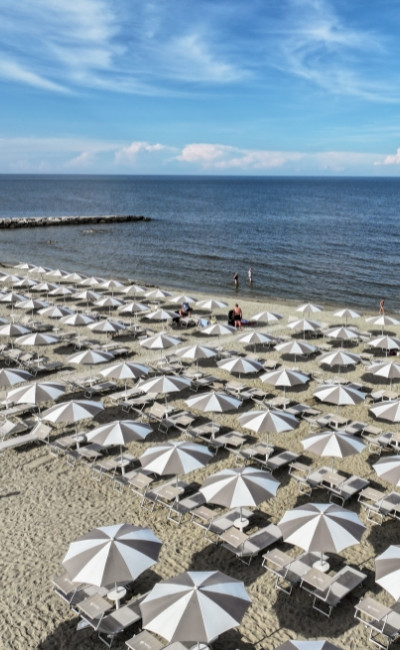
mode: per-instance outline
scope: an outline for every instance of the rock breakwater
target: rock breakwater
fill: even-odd
[[[85,216],[51,217],[4,218],[0,219],[0,229],[34,228],[41,227],[68,226],[71,225],[90,225],[132,222],[146,222],[152,220],[148,217],[129,215],[108,215],[104,216]]]

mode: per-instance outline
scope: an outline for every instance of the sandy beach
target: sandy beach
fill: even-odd
[[[331,557],[332,568],[339,568],[348,562],[368,576],[359,588],[334,609],[329,619],[312,609],[312,598],[297,586],[290,596],[275,589],[275,577],[263,568],[261,554],[247,566],[219,543],[214,543],[186,516],[179,525],[167,521],[167,508],[159,507],[150,512],[140,507],[140,498],[127,487],[118,492],[107,475],[96,481],[90,465],[85,459],[73,466],[49,452],[49,446],[41,443],[28,445],[1,453],[0,501],[1,529],[0,649],[5,650],[67,650],[76,648],[87,650],[104,647],[92,629],[76,631],[78,618],[52,590],[52,578],[62,573],[61,563],[70,543],[93,528],[121,522],[150,527],[163,543],[158,563],[135,581],[134,593],[145,593],[159,580],[169,578],[184,570],[220,570],[244,582],[252,603],[239,627],[224,634],[212,644],[214,649],[273,650],[288,639],[327,639],[346,650],[370,647],[366,629],[354,619],[354,606],[362,595],[371,594],[384,604],[393,605],[393,598],[375,583],[375,557],[398,539],[399,521],[388,519],[380,526],[370,524],[356,497],[348,500],[345,507],[357,513],[367,528],[361,542]],[[239,333],[222,337],[202,335],[197,327],[175,328],[139,318],[139,324],[155,331],[164,329],[182,339],[177,349],[190,342],[217,346],[267,362],[272,360],[314,375],[319,382],[338,375],[320,366],[315,354],[308,360],[282,358],[278,352],[259,347],[254,351],[238,341]],[[287,510],[308,502],[327,503],[328,491],[316,488],[311,497],[299,494],[298,485],[285,467],[273,474],[280,483],[276,497],[259,505],[246,533],[252,532],[256,527],[278,522]],[[242,301],[239,289],[237,298],[246,319],[265,309],[282,314],[283,318],[274,324],[256,327],[277,337],[292,338],[287,322],[303,315],[295,311],[300,302]],[[354,406],[339,407],[319,403],[312,395],[319,383],[314,379],[304,386],[287,391],[287,397],[319,409],[323,413],[336,412],[348,419],[372,423],[368,401]],[[300,441],[310,434],[310,422],[301,419],[298,429],[282,434],[270,434],[269,440],[276,450],[287,449],[302,455],[300,459],[316,468],[332,464],[331,460],[304,451]],[[371,465],[378,459],[366,447],[362,453],[333,461],[335,468],[349,475],[355,474],[370,481],[372,486],[390,491],[394,487],[379,480]],[[37,379],[56,379],[66,383],[79,376],[89,376],[89,366],[71,366],[66,362],[75,350],[73,346],[59,344],[41,348],[40,353],[63,364],[57,372],[38,375]],[[234,381],[264,390],[274,396],[283,396],[283,390],[262,383],[259,376],[235,376],[217,367],[215,359],[200,363],[201,372],[215,375],[221,382]],[[186,481],[200,486],[205,478],[224,468],[237,466],[236,454],[221,449],[204,468],[184,477]],[[112,341],[129,348],[127,358],[156,368],[161,351],[144,349],[134,337],[122,335]],[[121,418],[131,418],[106,395],[92,399],[101,399],[105,408],[99,416],[79,423],[79,430],[87,431],[98,424]],[[161,434],[154,426],[154,432],[143,442],[129,444],[127,451],[139,457],[147,447],[164,440],[188,439],[177,428]],[[372,380],[363,363],[349,371],[343,370],[340,375],[371,390],[388,387],[384,380]],[[214,415],[214,419],[222,428],[238,430],[247,435],[252,433],[240,427],[237,416],[256,407],[249,399],[235,412]],[[333,314],[336,309],[329,305],[323,311],[309,316],[327,327],[344,321]],[[348,322],[367,335],[382,330],[365,321],[365,316],[378,315],[378,304],[375,311]],[[189,390],[180,394],[168,396],[168,404],[187,411],[185,400],[195,394]],[[218,322],[226,322],[228,310],[234,307],[235,298],[224,298],[229,306],[212,312]],[[34,317],[59,329],[57,335],[72,331],[57,320],[35,315]],[[322,336],[308,341],[326,351],[332,348],[331,339]],[[105,343],[106,337],[81,327],[81,335]],[[364,353],[369,344],[364,340],[345,349],[357,353]],[[85,301],[65,299],[66,306],[86,311]],[[51,435],[51,441],[70,431],[71,427],[59,425]],[[0,302],[0,316],[11,320],[11,308]],[[134,633],[129,631],[115,642],[114,648],[124,648],[124,641]],[[297,555],[302,550],[283,543],[278,547]],[[25,311],[14,309],[15,322],[27,317]],[[113,311],[111,315],[129,325],[130,318]],[[25,275],[26,271],[4,267],[1,271]],[[64,305],[64,297],[49,299],[54,304]],[[110,363],[92,368],[95,376]],[[393,429],[389,423],[379,422],[383,431]],[[400,326],[390,326],[390,332],[400,335]],[[194,319],[208,314],[194,309]],[[207,295],[194,293],[195,299],[205,299]],[[247,444],[255,443],[257,436],[251,435]],[[58,402],[70,399],[68,391]],[[76,389],[73,397],[84,397]],[[162,304],[171,308],[167,298]],[[337,305],[337,309],[353,305]],[[174,347],[164,353],[174,353]],[[167,481],[164,476],[157,483]]]

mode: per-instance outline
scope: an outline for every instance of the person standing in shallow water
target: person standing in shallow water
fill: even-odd
[[[379,314],[384,314],[385,312],[385,308],[384,306],[385,300],[383,297],[380,301],[379,310]]]
[[[248,279],[250,284],[252,284],[253,280],[253,272],[252,267],[249,267],[248,272]]]
[[[233,277],[234,283],[235,288],[238,288],[239,284],[239,276],[238,272],[236,272]]]

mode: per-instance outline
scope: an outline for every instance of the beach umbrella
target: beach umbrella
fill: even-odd
[[[212,452],[205,446],[194,442],[182,441],[171,441],[150,447],[149,446],[139,459],[143,468],[150,472],[153,472],[159,475],[176,475],[176,483],[178,486],[178,474],[185,474],[200,468],[210,461],[213,456]]]
[[[65,306],[53,305],[46,307],[39,310],[40,314],[49,318],[61,319],[63,317],[74,314],[73,310]]]
[[[92,418],[104,409],[102,403],[88,400],[71,400],[66,402],[62,402],[54,405],[42,413],[42,419],[52,422],[55,424],[64,423],[76,423],[83,419]]]
[[[383,458],[379,459],[373,466],[376,473],[380,478],[396,486],[396,487],[400,486],[400,455],[393,455]]]
[[[362,314],[361,314],[354,310],[348,308],[344,308],[335,312],[334,315],[340,318],[344,318],[345,319],[345,323],[347,326],[347,322],[349,318],[354,319],[360,318]]]
[[[31,346],[37,348],[40,346],[52,345],[59,342],[59,338],[55,336],[45,333],[37,332],[33,332],[16,338],[16,342],[18,345]],[[37,350],[37,360],[39,365],[39,350]]]
[[[167,403],[166,394],[174,392],[180,392],[190,387],[191,381],[188,379],[174,375],[160,375],[146,380],[140,384],[140,390],[146,393],[151,393],[156,394],[161,393],[165,395],[165,399]]]
[[[400,422],[400,400],[399,399],[395,400],[385,401],[371,407],[370,411],[375,417],[394,423]]]
[[[210,312],[216,309],[222,309],[227,307],[227,303],[218,299],[212,298],[209,299],[201,300],[196,303],[196,309],[205,310]]]
[[[253,349],[255,352],[257,344],[272,346],[279,342],[278,338],[263,332],[252,330],[240,335],[237,339],[237,341],[244,344],[253,345]]]
[[[26,300],[15,303],[15,308],[22,309],[26,311],[30,311],[32,312],[41,310],[48,307],[48,303],[44,300],[36,299],[31,298]]]
[[[41,282],[32,287],[30,291],[39,293],[41,292],[46,293],[46,298],[48,298],[48,296],[49,292],[55,289],[59,286],[55,283],[45,282]]]
[[[208,503],[212,503],[231,508],[240,507],[240,513],[239,521],[234,523],[241,527],[239,522],[243,522],[242,513],[242,507],[247,506],[255,506],[275,495],[280,484],[269,472],[252,467],[236,467],[225,469],[208,477],[199,489]]]
[[[84,313],[78,312],[73,312],[70,314],[65,316],[60,319],[60,323],[71,326],[76,326],[76,327],[88,325],[94,321],[94,317],[90,315]]]
[[[325,336],[338,340],[345,341],[358,340],[362,334],[357,330],[348,327],[341,326],[329,329],[325,332]]]
[[[142,294],[146,293],[146,289],[143,287],[139,285],[135,284],[130,284],[132,285],[125,286],[121,293],[123,293],[127,295],[131,295]]]
[[[39,414],[40,412],[40,403],[42,402],[53,401],[65,392],[66,388],[65,385],[59,382],[49,381],[45,381],[43,382],[35,382],[16,388],[9,392],[8,397],[9,400],[14,403],[33,404],[39,406]]]
[[[307,551],[316,551],[321,553],[321,559],[315,567],[326,570],[326,564],[323,560],[323,553],[328,552],[338,553],[349,546],[359,543],[366,528],[356,514],[337,505],[331,504],[305,503],[304,505],[288,510],[278,524],[285,542],[295,545]]]
[[[275,346],[275,350],[279,351],[282,354],[293,356],[295,361],[298,356],[303,357],[309,356],[314,353],[317,349],[316,347],[303,341],[292,340],[294,341],[286,341],[279,343]]]
[[[263,365],[259,362],[251,358],[243,357],[237,356],[239,357],[232,357],[222,360],[217,363],[218,367],[219,367],[232,373],[234,372],[239,374],[239,378],[241,374],[249,374],[256,373],[263,369]]]
[[[25,278],[18,279],[18,281],[14,283],[14,286],[17,287],[21,288],[25,287],[30,289],[31,288],[35,286],[35,285],[39,283],[37,281],[27,277],[23,277]]]
[[[291,640],[285,642],[277,647],[275,650],[343,650],[340,646],[335,645],[328,641],[324,640]]]
[[[176,356],[187,359],[194,360],[205,359],[212,358],[218,355],[218,351],[215,348],[198,344],[186,346],[176,351]]]
[[[326,456],[336,458],[342,458],[362,452],[365,447],[363,442],[354,436],[338,430],[339,431],[326,431],[312,435],[302,440],[301,443],[305,451],[308,451],[322,457]]]
[[[295,429],[299,424],[299,423],[296,417],[283,411],[270,409],[264,409],[262,410],[250,411],[239,416],[239,421],[242,426],[251,430],[257,433],[266,433],[268,438],[268,433],[281,433]]]
[[[317,387],[314,392],[314,397],[323,402],[339,406],[348,405],[354,405],[362,402],[365,398],[365,394],[358,390],[347,385],[339,384],[325,384]]]
[[[114,279],[110,279],[105,281],[99,285],[99,288],[102,289],[111,290],[113,296],[114,291],[121,291],[125,288],[125,284],[120,281]]]
[[[309,302],[297,306],[296,311],[307,314],[320,312],[324,309],[322,306]]]
[[[24,370],[13,368],[0,368],[0,386],[5,389],[5,404],[7,407],[7,389],[16,384],[29,380],[33,376],[29,372]]]
[[[110,319],[106,319],[104,320],[96,321],[88,324],[87,327],[92,331],[100,333],[106,333],[107,337],[109,333],[114,334],[119,331],[125,330],[126,326],[121,322]]]
[[[75,290],[76,289],[66,286],[60,286],[55,289],[49,292],[49,295],[52,296],[58,297],[59,296],[63,297],[65,302],[65,298],[73,295]]]
[[[185,402],[189,408],[193,408],[203,412],[220,413],[227,412],[238,409],[242,402],[238,399],[225,393],[212,391],[191,397]],[[212,423],[212,430],[214,429],[213,422]]]
[[[29,263],[25,262],[20,262],[12,266],[14,268],[22,270],[27,270],[34,269],[36,268],[34,264]]]
[[[63,282],[69,282],[75,284],[79,283],[87,277],[87,276],[84,275],[76,272],[71,272],[61,278]]]
[[[95,302],[95,301],[100,299],[100,294],[90,289],[84,289],[86,290],[79,291],[73,294],[73,298],[78,300],[82,300],[86,301],[86,305],[88,305],[88,302]]]
[[[172,292],[164,290],[158,288],[149,291],[145,293],[145,296],[150,299],[155,300],[163,300],[172,296]]]
[[[74,582],[94,585],[98,587],[109,586],[119,583],[125,583],[134,580],[143,572],[155,564],[158,558],[162,543],[149,528],[143,528],[124,523],[96,528],[70,544],[62,563],[70,578]]]
[[[19,302],[24,302],[28,300],[27,296],[14,292],[9,292],[7,293],[2,295],[0,299],[0,303],[1,302],[7,303],[13,305]]]
[[[90,376],[92,376],[92,366],[98,364],[105,363],[113,359],[114,359],[114,355],[110,352],[92,349],[89,349],[78,352],[68,358],[68,362],[71,363],[80,365],[81,364],[90,366]]]
[[[149,306],[138,302],[130,302],[121,306],[118,310],[121,313],[135,315],[139,313],[146,312],[149,310]]]
[[[69,272],[65,270],[61,269],[48,269],[45,274],[46,276],[61,279],[68,275]]]
[[[376,583],[382,587],[397,601],[400,597],[400,545],[390,545],[384,552],[375,558],[375,577]]]
[[[142,616],[142,627],[160,635],[169,641],[197,642],[200,650],[200,642],[208,643],[224,632],[240,624],[243,617],[251,602],[243,583],[218,571],[187,571],[175,577],[157,583],[146,597],[140,604]]]
[[[304,318],[290,322],[287,326],[297,332],[303,332],[303,336],[305,336],[306,332],[312,332],[314,333],[320,331],[322,326],[321,324],[315,321]]]
[[[169,335],[164,332],[160,332],[140,341],[140,346],[150,349],[157,349],[161,351],[161,357],[162,355],[162,350],[172,347],[179,344],[182,340],[180,338]]]
[[[94,305],[101,308],[108,308],[110,313],[112,308],[113,309],[114,309],[123,305],[124,301],[116,298],[112,296],[106,296],[104,297],[99,299],[94,302]]]
[[[271,372],[268,372],[261,376],[261,381],[284,389],[284,394],[286,397],[286,388],[295,387],[293,386],[303,385],[310,381],[310,377],[306,374],[290,368],[282,367]]]
[[[120,445],[121,462],[123,457],[123,452],[122,447],[130,442],[141,441],[145,439],[153,430],[151,426],[134,420],[116,420],[95,428],[86,433],[86,440],[92,443],[96,443],[105,447]]]
[[[127,390],[127,380],[130,379],[134,380],[148,375],[150,371],[148,367],[142,364],[126,361],[124,362],[120,362],[106,368],[99,373],[103,376],[120,380],[125,380],[125,394]]]
[[[391,388],[393,379],[400,379],[400,364],[396,362],[386,361],[388,362],[374,364],[368,367],[367,372],[371,373],[372,375],[385,378],[390,380],[390,390]],[[0,332],[1,334],[1,327]]]
[[[224,336],[231,334],[235,334],[237,331],[236,327],[231,326],[226,324],[216,323],[208,326],[202,329],[201,328],[201,333],[211,336],[215,335],[219,337]]]
[[[388,352],[389,351],[400,350],[400,339],[387,336],[386,334],[382,336],[378,337],[369,342],[369,346],[374,348],[378,348],[386,351],[386,357]]]
[[[181,304],[187,302],[185,303],[191,304],[196,303],[196,299],[194,297],[183,294],[178,295],[171,298],[171,303],[176,304]]]
[[[251,317],[251,321],[262,322],[270,323],[280,321],[283,317],[281,314],[273,312],[267,311],[261,311]]]
[[[385,327],[398,325],[400,321],[395,318],[384,314],[380,315],[366,318],[366,322],[370,323],[373,325],[381,327],[381,331],[382,335]]]
[[[31,266],[33,267],[28,269],[28,273],[37,274],[42,275],[51,270],[47,267],[33,265]]]
[[[352,366],[356,365],[362,361],[360,355],[348,352],[342,349],[337,350],[325,353],[318,358],[318,362],[322,365],[326,365],[330,367],[339,367],[339,371],[342,366]]]
[[[179,314],[173,311],[162,309],[158,309],[144,314],[143,318],[150,319],[148,320],[163,321],[177,319],[179,319]]]
[[[78,283],[82,286],[87,287],[98,287],[105,282],[105,279],[100,277],[90,276],[92,277],[87,277],[80,282]]]
[[[12,338],[15,337],[30,333],[31,331],[30,329],[17,323],[6,323],[0,326],[0,336],[6,336],[10,338],[11,344],[13,348],[13,343]]]

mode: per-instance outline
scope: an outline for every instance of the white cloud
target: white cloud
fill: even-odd
[[[285,152],[254,150],[241,149],[231,146],[215,144],[195,143],[185,146],[176,159],[182,162],[199,164],[203,169],[216,169],[220,170],[224,169],[260,170],[266,170],[282,166],[284,166],[287,162],[299,160],[303,155],[295,152]]]
[[[377,161],[376,160],[375,165],[379,166],[380,165],[399,165],[400,163],[400,149],[399,147],[394,155],[387,155],[381,162]]]
[[[158,143],[152,144],[142,141],[135,141],[129,145],[118,149],[115,153],[115,164],[122,164],[131,163],[135,161],[138,155],[143,153],[148,154],[158,153],[167,150],[172,150],[165,145],[163,145]]]
[[[57,83],[51,81],[25,68],[16,62],[4,60],[0,60],[0,78],[5,79],[53,92],[60,92],[64,93],[69,91],[67,88]]]

